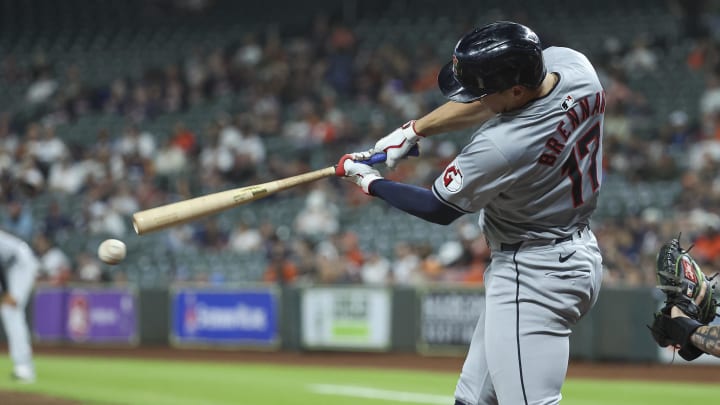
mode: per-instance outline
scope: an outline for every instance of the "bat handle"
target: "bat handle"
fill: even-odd
[[[385,162],[387,158],[387,154],[384,152],[380,152],[372,155],[369,159],[358,161],[360,163],[366,164],[371,166],[376,164]],[[416,143],[408,152],[406,156],[419,156],[419,148]]]

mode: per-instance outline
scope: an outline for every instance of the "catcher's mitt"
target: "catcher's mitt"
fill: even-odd
[[[681,247],[678,237],[664,244],[660,249],[657,260],[657,272],[658,288],[666,294],[665,306],[655,315],[653,325],[650,327],[653,337],[660,346],[665,347],[671,345],[679,347],[681,356],[687,360],[691,360],[703,353],[690,344],[690,336],[699,326],[710,323],[716,315],[717,302],[714,293],[714,286],[704,274],[700,268],[687,251]],[[689,318],[671,318],[671,310],[673,306],[677,306]]]

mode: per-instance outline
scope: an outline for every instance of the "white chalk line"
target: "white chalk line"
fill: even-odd
[[[307,386],[309,391],[320,394],[373,399],[420,404],[428,404],[445,405],[454,403],[454,398],[451,396],[428,394],[400,391],[379,389],[368,387],[327,384],[312,384]]]

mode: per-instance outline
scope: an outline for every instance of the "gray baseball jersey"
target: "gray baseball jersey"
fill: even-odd
[[[516,111],[496,115],[479,128],[469,143],[434,182],[433,192],[440,200],[462,212],[470,213],[482,211],[481,224],[492,251],[491,262],[485,274],[486,299],[455,391],[456,403],[465,405],[516,404],[558,404],[569,358],[569,330],[596,302],[602,279],[602,260],[596,239],[587,226],[596,205],[601,184],[602,136],[605,95],[594,69],[585,56],[571,49],[554,47],[545,50],[543,54],[548,72],[559,75],[559,81],[549,93]]]
[[[0,229],[0,263],[5,271],[8,287],[8,293],[13,297],[17,304],[15,306],[5,305],[0,306],[0,313],[2,317],[2,321],[8,340],[10,355],[14,365],[14,374],[29,379],[34,378],[34,368],[32,358],[31,340],[29,330],[25,316],[25,307],[31,294],[40,265],[36,256],[28,244],[18,237]]]
[[[605,99],[604,92],[591,64],[582,54],[567,48],[552,47],[543,52],[548,71],[558,73],[561,80],[549,94],[518,111],[500,114],[488,121],[475,132],[471,141],[435,182],[432,190],[438,198],[462,212],[476,212],[484,208],[484,232],[487,238],[495,242],[515,242],[528,239],[543,239],[567,236],[581,224],[587,225],[591,214],[595,208],[601,183],[602,127]]]

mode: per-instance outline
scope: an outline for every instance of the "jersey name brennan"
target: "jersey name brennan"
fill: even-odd
[[[605,112],[605,92],[601,91],[592,96],[585,97],[579,100],[573,105],[569,107],[563,119],[558,122],[556,129],[557,135],[548,139],[545,145],[546,151],[538,158],[538,163],[553,166],[557,159],[564,149],[571,133],[590,117]],[[589,98],[594,98],[591,109]]]

